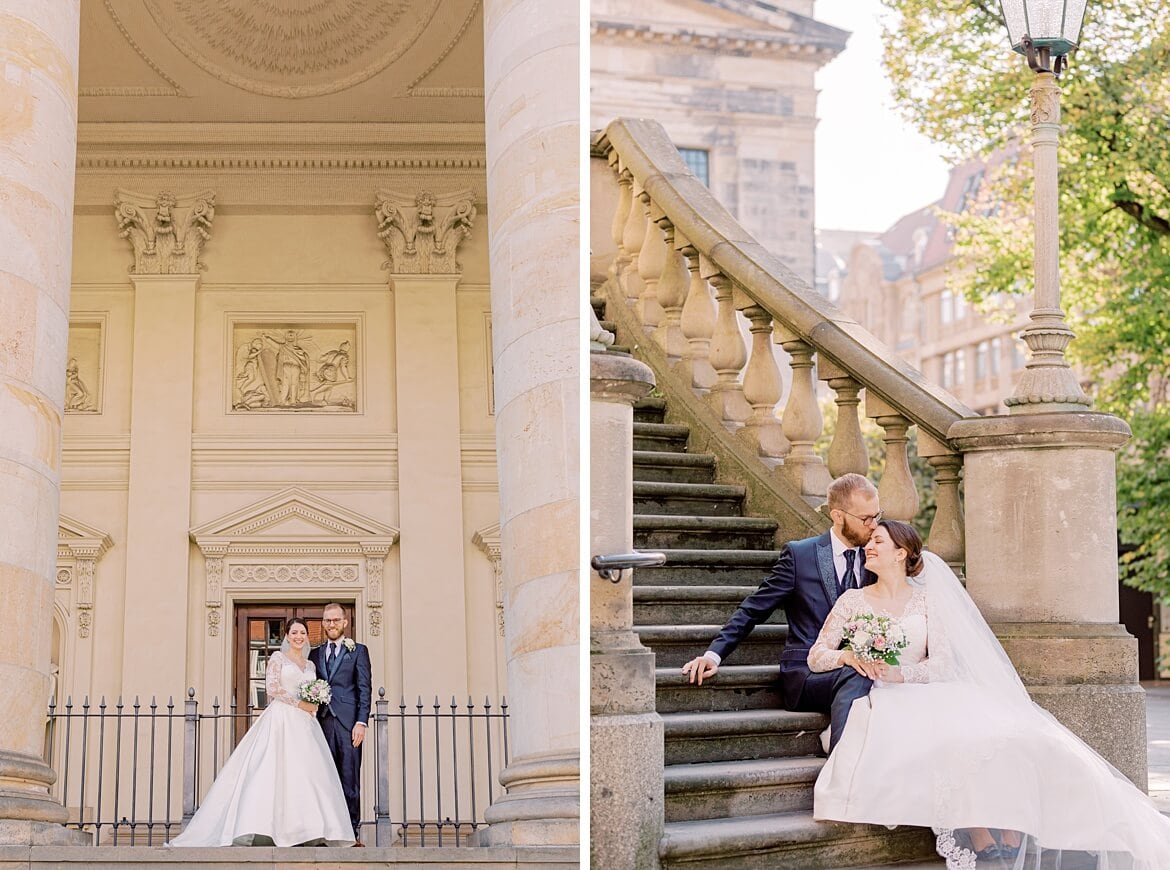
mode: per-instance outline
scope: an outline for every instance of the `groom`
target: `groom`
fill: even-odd
[[[309,655],[319,677],[328,681],[332,694],[330,702],[321,706],[318,712],[318,718],[337,769],[348,808],[357,846],[363,846],[360,835],[360,791],[361,747],[364,740],[371,703],[371,665],[367,647],[345,636],[348,621],[340,604],[330,603],[323,609],[322,622],[326,642],[312,650]]]
[[[789,634],[779,664],[782,696],[785,708],[792,711],[830,713],[831,719],[829,752],[841,737],[852,701],[868,694],[873,682],[848,666],[824,673],[810,673],[806,658],[833,606],[843,591],[872,584],[877,577],[864,569],[864,547],[881,517],[878,492],[871,482],[861,475],[849,473],[831,482],[827,495],[832,528],[820,536],[787,543],[765,581],[743,601],[706,652],[682,667],[690,682],[701,685],[704,678],[714,675],[721,663],[758,623],[764,622],[778,607],[785,610]]]

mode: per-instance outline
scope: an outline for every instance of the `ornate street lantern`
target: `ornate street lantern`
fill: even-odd
[[[1032,69],[1038,71],[1050,71],[1058,75],[1062,67],[1067,66],[1067,55],[1077,47],[1087,0],[999,0],[1012,49],[1025,55]],[[1050,58],[1055,67],[1049,67]]]

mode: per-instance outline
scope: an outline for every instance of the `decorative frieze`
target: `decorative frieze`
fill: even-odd
[[[464,189],[452,193],[437,195],[427,191],[411,194],[381,189],[376,195],[375,214],[378,225],[378,235],[387,248],[389,258],[382,266],[393,274],[460,274],[462,270],[456,259],[457,247],[470,235],[477,213],[472,190]]]
[[[214,218],[215,192],[208,190],[180,197],[168,191],[163,191],[154,196],[118,189],[115,193],[115,213],[120,237],[128,240],[133,250],[135,262],[130,271],[135,274],[194,274],[206,267],[199,259],[204,245],[210,238],[211,225]]]
[[[357,323],[232,323],[231,407],[235,412],[333,412],[352,413],[358,411],[357,370]]]
[[[355,564],[342,564],[283,563],[285,564],[249,564],[233,565],[229,570],[228,575],[232,584],[353,584],[358,582],[360,578],[359,567]]]

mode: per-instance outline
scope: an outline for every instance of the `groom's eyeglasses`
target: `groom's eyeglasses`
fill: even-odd
[[[338,618],[336,619],[322,619],[322,624],[335,624],[343,622],[345,620],[342,618]]]
[[[842,509],[838,509],[843,513],[854,518],[859,520],[862,524],[867,525],[871,523],[877,524],[882,519],[884,512],[879,510],[877,513],[867,516],[858,516]]]

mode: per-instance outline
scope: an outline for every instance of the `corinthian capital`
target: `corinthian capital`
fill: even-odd
[[[211,225],[214,217],[215,192],[208,190],[180,197],[166,190],[152,196],[119,189],[115,193],[115,216],[118,222],[119,236],[128,240],[133,250],[135,262],[131,269],[133,274],[192,274],[206,267],[199,260],[204,245],[210,238]]]
[[[386,246],[390,258],[382,265],[394,274],[459,274],[462,270],[456,259],[457,247],[470,235],[477,212],[472,190],[462,190],[440,195],[424,192],[409,194],[380,189],[376,195],[375,216],[378,223],[378,235]]]

